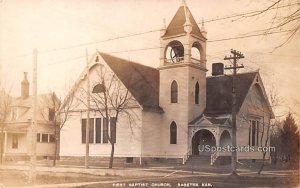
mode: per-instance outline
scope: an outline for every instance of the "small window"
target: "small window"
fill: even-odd
[[[18,136],[19,135],[15,134],[13,135],[12,136],[12,148],[14,149],[18,149]]]
[[[109,134],[108,130],[108,126],[109,122],[108,122],[107,118],[103,118],[103,143],[108,143],[108,139],[109,135],[107,134]]]
[[[126,163],[133,163],[133,157],[126,157]]]
[[[49,121],[54,121],[55,115],[55,109],[53,108],[49,108],[49,114],[48,115]]]
[[[12,108],[11,113],[11,120],[16,120],[17,118],[17,108],[13,107],[15,108]]]
[[[49,141],[50,143],[54,143],[55,141],[55,135],[54,134],[50,134],[49,137]]]
[[[171,103],[177,103],[178,101],[178,85],[176,81],[174,80],[171,84]]]
[[[195,86],[195,104],[199,104],[199,83],[197,82]]]
[[[110,137],[113,143],[116,143],[116,118],[114,117],[113,116],[110,120]]]
[[[86,119],[82,119],[81,122],[81,133],[82,143],[86,143]]]
[[[89,127],[89,143],[94,143],[94,118],[90,118],[89,123],[90,124]],[[81,129],[81,133],[82,143],[86,143],[86,131],[87,119],[82,119]]]
[[[94,143],[94,118],[90,118],[89,123],[90,124],[89,129],[89,143]]]
[[[95,129],[97,130],[95,130],[96,136],[96,143],[101,143],[101,118],[96,118],[96,125]]]
[[[40,133],[37,133],[37,142],[41,142],[40,135]]]
[[[104,84],[98,84],[95,86],[94,87],[92,91],[92,93],[104,93],[106,89]]]
[[[258,146],[259,144],[259,121],[255,120],[250,120],[249,135],[249,145],[252,146]]]
[[[48,141],[48,134],[44,134],[43,132],[42,137],[42,141],[43,143],[47,143]]]
[[[173,121],[170,126],[170,144],[177,144],[177,126],[175,122]]]

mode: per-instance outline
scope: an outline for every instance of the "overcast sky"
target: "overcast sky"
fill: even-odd
[[[32,54],[33,48],[37,48],[39,52],[38,57],[38,93],[54,91],[63,98],[70,84],[75,81],[85,65],[85,49],[87,48],[90,55],[98,50],[154,67],[159,66],[159,40],[160,34],[159,30],[163,25],[164,17],[168,24],[181,4],[181,0],[117,0],[75,0],[71,1],[67,0],[54,1],[46,0],[0,0],[0,48],[1,80],[3,87],[12,88],[11,93],[15,96],[20,96],[20,82],[23,76],[23,72],[29,72],[29,81],[31,82],[33,58]],[[211,63],[217,62],[230,63],[223,60],[225,55],[230,55],[230,49],[240,50],[246,57],[239,62],[245,65],[244,71],[253,71],[259,69],[267,91],[273,86],[284,101],[280,110],[275,113],[284,115],[289,109],[300,114],[300,42],[299,32],[289,43],[274,51],[275,47],[281,44],[286,38],[285,33],[220,41],[214,40],[238,37],[260,33],[256,31],[264,29],[269,25],[274,11],[257,17],[237,20],[231,16],[262,9],[267,6],[270,1],[250,0],[228,0],[224,1],[218,0],[185,0],[199,26],[203,18],[208,37],[207,50],[207,68],[211,70]],[[296,9],[299,5],[292,5],[298,1],[287,1],[290,6],[280,9],[280,15]],[[122,36],[145,32],[149,33],[124,38]],[[223,17],[231,17],[231,18],[212,21]],[[118,37],[122,37],[117,40],[104,40]]]

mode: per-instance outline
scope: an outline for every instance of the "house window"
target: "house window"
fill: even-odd
[[[252,146],[258,146],[259,142],[258,144],[259,138],[259,121],[255,120],[250,120],[249,135],[249,145]]]
[[[55,141],[55,136],[54,134],[46,133],[37,133],[37,142],[50,143],[54,143]]]
[[[108,123],[107,118],[103,118],[103,122],[104,120],[103,125],[103,143],[108,143],[108,135],[109,137],[108,132],[108,125],[109,121]]]
[[[197,82],[195,86],[195,104],[199,104],[199,83]]]
[[[116,143],[116,118],[114,117],[113,116],[110,120],[110,131],[111,141],[114,143]]]
[[[37,142],[41,142],[41,134],[39,133],[37,133]]]
[[[90,119],[89,136],[89,143],[109,143],[109,135],[114,144],[115,142],[116,144],[116,119],[117,118],[113,117],[108,121],[107,122],[106,118],[92,118]],[[86,135],[86,119],[82,119],[81,131],[82,143],[85,143]],[[103,119],[103,124],[102,122]]]
[[[96,143],[101,143],[101,118],[96,118],[96,126],[95,131],[96,129],[95,133],[96,131]]]
[[[82,136],[81,134],[82,142],[82,143],[86,143],[86,119],[82,119],[81,122],[81,130]]]
[[[103,93],[107,90],[106,89],[104,84],[98,84],[95,86],[94,87],[92,91],[92,93]]]
[[[54,121],[55,115],[55,109],[53,108],[49,108],[49,114],[48,115],[49,121]]]
[[[12,137],[12,148],[14,149],[18,149],[18,135],[17,134],[13,134]]]
[[[17,118],[18,114],[18,109],[15,107],[13,107],[11,111],[11,120],[16,120],[18,117]]]
[[[89,143],[94,143],[94,118],[90,118],[89,123]]]
[[[178,101],[178,85],[176,81],[174,80],[171,84],[171,103],[177,103]]]
[[[48,139],[48,134],[42,133],[41,142],[45,143],[49,142]]]
[[[55,135],[53,134],[49,134],[49,143],[54,143],[55,141]]]
[[[90,123],[89,128],[89,143],[94,143],[94,118],[90,118],[89,125]],[[81,128],[82,132],[81,130],[82,136],[82,143],[86,143],[86,129],[87,119],[82,119],[82,124]]]
[[[175,122],[173,121],[170,126],[170,144],[177,144],[177,126]]]

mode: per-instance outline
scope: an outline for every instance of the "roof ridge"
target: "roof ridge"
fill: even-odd
[[[205,77],[208,78],[213,78],[220,77],[229,76],[233,76],[233,74],[224,74],[224,75],[210,76]],[[237,75],[251,74],[254,73],[259,73],[259,70],[255,71],[251,71],[247,72],[237,73]]]
[[[116,56],[103,52],[97,50],[98,53],[100,53],[100,56],[102,54],[113,57],[119,59],[123,61],[126,61],[131,63],[136,64],[140,66],[142,66],[156,70],[158,70],[154,67],[153,67],[139,63],[134,61],[130,60],[120,57]]]

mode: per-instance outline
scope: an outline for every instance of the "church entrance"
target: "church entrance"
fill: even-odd
[[[203,129],[198,131],[194,134],[194,135],[192,139],[192,155],[211,155],[211,152],[203,151],[202,151],[207,144],[209,147],[216,146],[216,140],[214,136],[209,130]]]

